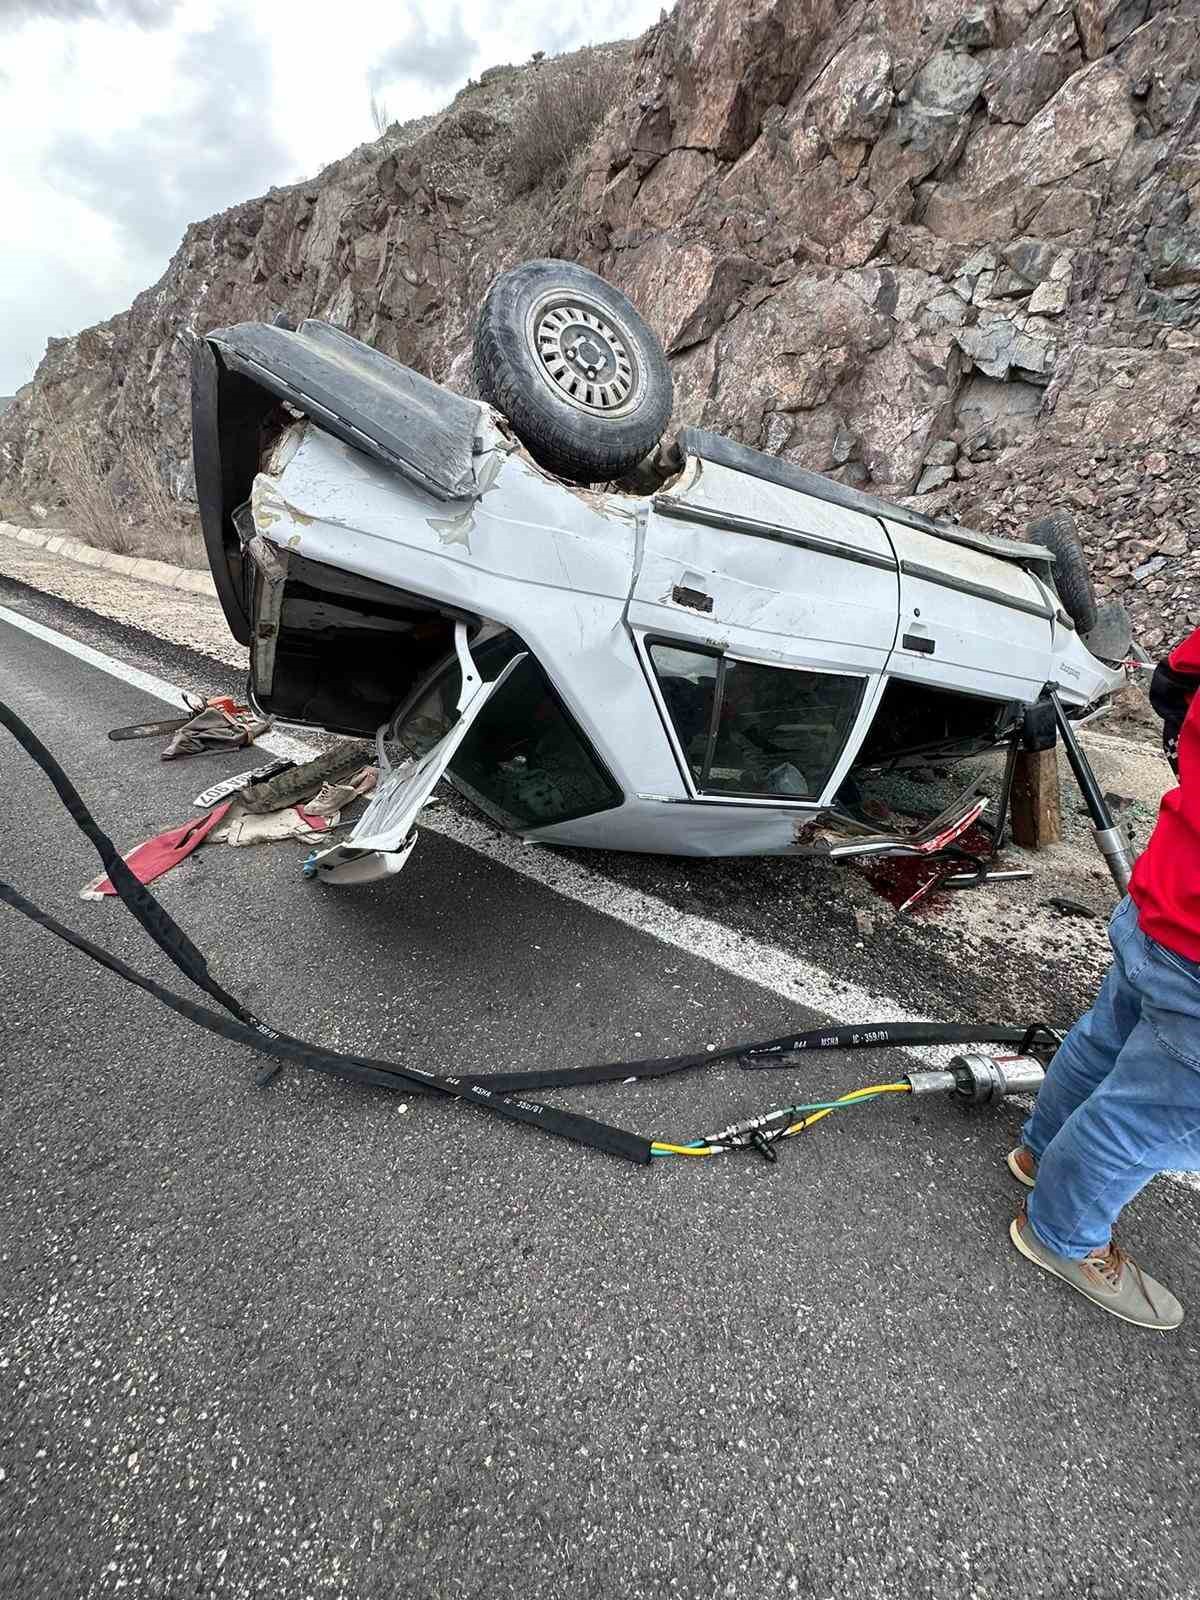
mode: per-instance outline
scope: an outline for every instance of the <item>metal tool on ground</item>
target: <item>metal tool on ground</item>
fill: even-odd
[[[230,696],[218,696],[207,698],[199,694],[184,691],[183,698],[189,709],[185,714],[169,718],[143,722],[110,730],[107,738],[119,742],[165,735],[177,732],[186,726],[197,714],[206,709],[219,709],[232,716],[248,713],[249,707]]]
[[[1013,1094],[1036,1094],[1045,1078],[1044,1064],[1031,1054],[1021,1053],[997,1057],[970,1052],[954,1058],[946,1069],[913,1072],[906,1080],[913,1095],[950,1092],[974,1104],[988,1105]]]
[[[973,1105],[991,1105],[1010,1095],[1036,1093],[1045,1077],[1045,1066],[1033,1055],[1025,1052],[996,1058],[973,1052],[954,1058],[945,1070],[917,1071],[897,1081],[866,1086],[829,1101],[790,1105],[738,1122],[686,1144],[653,1143],[653,1156],[714,1156],[752,1147],[771,1163],[778,1159],[773,1146],[779,1141],[797,1136],[832,1113],[884,1097],[905,1094],[921,1096],[937,1093],[951,1093]],[[1025,1049],[1058,1045],[1059,1037],[1051,1029],[1029,1029]]]
[[[195,713],[190,711],[186,715],[170,718],[149,721],[109,730],[108,737],[111,741],[122,742],[172,734],[182,729]]]
[[[1033,879],[1033,870],[1023,868],[988,871],[981,876],[977,873],[957,873],[941,880],[938,887],[949,889],[971,888],[994,883],[1018,881]]]
[[[450,1099],[644,1165],[658,1156],[715,1154],[726,1148],[757,1147],[773,1161],[775,1137],[794,1136],[835,1110],[887,1094],[914,1092],[911,1080],[853,1090],[833,1101],[791,1106],[689,1145],[653,1140],[585,1116],[524,1098],[528,1089],[569,1087],[655,1077],[741,1060],[752,1066],[780,1065],[793,1055],[816,1049],[880,1047],[893,1044],[990,1041],[1017,1045],[1019,1057],[1059,1036],[1042,1026],[1021,1029],[999,1024],[882,1023],[816,1029],[772,1039],[672,1057],[582,1067],[440,1076],[421,1066],[333,1051],[281,1032],[263,1022],[213,976],[202,953],[148,889],[136,879],[55,758],[17,714],[0,701],[0,721],[44,773],[73,821],[96,850],[120,899],[157,946],[196,987],[223,1008],[224,1015],[173,992],[57,920],[0,879],[0,901],[205,1031],[242,1044],[271,1060],[260,1081],[269,1079],[284,1061],[364,1084]],[[1008,1083],[979,1067],[975,1077],[952,1078],[956,1092],[967,1082]]]

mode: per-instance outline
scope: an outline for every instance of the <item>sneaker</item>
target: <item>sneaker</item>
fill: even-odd
[[[333,819],[344,809],[359,799],[363,799],[372,793],[377,784],[379,773],[376,767],[364,767],[345,783],[323,783],[313,800],[304,803],[303,808],[306,813]]]
[[[1008,1153],[1006,1160],[1009,1170],[1018,1181],[1028,1188],[1033,1188],[1036,1180],[1037,1162],[1026,1147],[1020,1145]]]
[[[1115,1241],[1079,1260],[1062,1257],[1048,1249],[1034,1234],[1023,1208],[1010,1225],[1010,1236],[1017,1249],[1025,1258],[1064,1281],[1102,1309],[1133,1325],[1159,1331],[1176,1329],[1183,1321],[1183,1309],[1180,1303],[1166,1288],[1140,1269]]]

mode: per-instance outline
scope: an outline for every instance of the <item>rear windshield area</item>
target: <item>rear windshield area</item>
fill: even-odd
[[[540,664],[528,653],[478,717],[448,769],[448,775],[465,797],[503,826],[516,829],[544,827],[617,806],[624,798],[598,755],[561,702]],[[408,710],[400,712],[391,736],[413,756],[422,756],[453,727],[461,679],[457,661],[451,658]],[[471,648],[484,680],[493,680],[512,657],[527,648],[515,634],[505,632]]]

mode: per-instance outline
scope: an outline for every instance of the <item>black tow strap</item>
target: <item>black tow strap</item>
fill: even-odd
[[[1,879],[0,900],[116,975],[138,987],[195,1025],[273,1058],[346,1079],[414,1094],[427,1093],[455,1100],[638,1163],[649,1164],[652,1144],[644,1138],[589,1117],[510,1096],[525,1089],[581,1086],[654,1077],[739,1058],[756,1067],[775,1065],[790,1055],[813,1049],[988,1041],[1019,1044],[1030,1030],[990,1024],[886,1023],[819,1029],[700,1053],[566,1069],[440,1076],[420,1067],[323,1049],[274,1029],[260,1020],[210,974],[205,958],[152,893],[136,877],[96,821],[56,759],[12,708],[0,701],[0,721],[47,777],[69,815],[94,847],[120,900],[178,969],[230,1014],[225,1016],[169,990],[51,916]]]
[[[178,969],[231,1014],[226,1017],[175,994],[51,917],[10,885],[0,880],[0,900],[108,969],[148,993],[196,1025],[281,1061],[290,1061],[320,1072],[411,1093],[430,1093],[477,1106],[512,1121],[540,1127],[546,1131],[646,1165],[651,1161],[650,1140],[594,1119],[527,1100],[510,1098],[481,1082],[437,1075],[422,1068],[321,1049],[271,1028],[254,1015],[212,977],[203,956],[144,884],[139,882],[93,817],[56,759],[12,709],[0,701],[0,721],[46,775],[69,814],[95,848],[121,901]]]

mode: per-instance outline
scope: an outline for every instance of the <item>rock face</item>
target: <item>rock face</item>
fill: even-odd
[[[677,381],[676,425],[694,422],[889,496],[932,495],[955,515],[1011,528],[1051,503],[1070,505],[1110,587],[1133,595],[1151,647],[1200,617],[1200,531],[1191,490],[1200,470],[1200,15],[1196,0],[1075,0],[683,0],[623,54],[627,89],[560,188],[512,201],[505,186],[504,149],[537,66],[493,70],[426,125],[364,147],[316,178],[191,227],[162,281],[111,322],[51,345],[34,381],[0,422],[0,508],[53,499],[53,429],[72,420],[103,437],[119,489],[123,439],[153,439],[162,472],[180,498],[190,495],[186,393],[189,344],[209,326],[279,312],[328,318],[451,386],[466,386],[472,315],[493,272],[527,255],[579,258],[628,292],[665,342]]]

